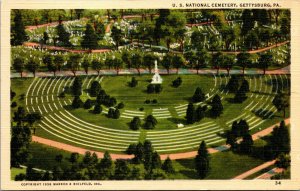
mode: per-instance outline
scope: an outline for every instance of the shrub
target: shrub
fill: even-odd
[[[146,102],[144,103],[149,104],[150,102],[150,100],[148,99],[144,101]]]
[[[77,108],[81,107],[83,103],[79,96],[75,96],[72,103],[72,107],[76,109]]]
[[[84,106],[83,104],[84,109],[90,109],[92,106],[92,100],[91,99],[87,99],[84,104]]]
[[[144,108],[142,107],[138,109],[141,111],[144,111]]]
[[[61,92],[58,97],[61,98],[65,98],[65,92]]]
[[[141,126],[141,122],[140,118],[136,116],[137,117],[134,117],[130,123],[130,128],[133,130],[138,130],[140,127]]]
[[[102,112],[102,108],[100,104],[96,104],[94,107],[93,113],[98,114],[100,114]]]
[[[138,81],[134,78],[136,77],[132,77],[131,82],[129,82],[129,86],[132,87],[136,87],[138,85]]]
[[[156,98],[155,100],[154,98],[152,101],[153,104],[156,104],[157,102]]]
[[[17,104],[16,102],[12,102],[11,107],[14,108],[18,105]]]
[[[118,104],[117,107],[119,109],[121,109],[125,107],[124,103],[122,102]]]
[[[179,77],[173,81],[172,82],[172,86],[176,88],[180,86],[182,84],[182,80],[181,77]]]

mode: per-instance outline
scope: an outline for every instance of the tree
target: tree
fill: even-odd
[[[88,69],[90,65],[90,64],[88,59],[84,59],[82,63],[82,67],[83,67],[86,74],[88,74]]]
[[[130,169],[126,160],[121,159],[117,159],[115,163],[116,167],[115,168],[114,178],[117,180],[126,180],[128,177],[130,173]]]
[[[48,39],[49,41],[49,36],[47,32],[45,31],[43,34],[43,44],[47,44]]]
[[[228,50],[229,50],[230,45],[234,42],[235,42],[235,41],[237,37],[233,27],[232,27],[228,25],[227,25],[223,27],[222,28],[220,32],[225,43],[225,49]]]
[[[126,154],[127,154],[131,155],[136,153],[137,144],[133,143],[131,143],[126,150]]]
[[[221,63],[221,68],[225,68],[227,72],[228,77],[229,75],[229,73],[231,69],[235,63],[235,59],[234,56],[226,54],[224,54],[223,57],[223,59]]]
[[[242,28],[241,30],[242,34],[246,34],[253,28],[255,23],[253,22],[255,22],[253,18],[253,14],[251,10],[250,9],[247,9],[243,10],[243,11],[241,19],[242,17]]]
[[[204,68],[209,64],[209,60],[211,60],[211,56],[208,52],[207,49],[203,48],[198,51],[197,52],[195,56],[196,57],[195,61],[196,60],[193,65],[196,70],[197,70],[197,74],[199,73],[199,69]]]
[[[56,29],[57,31],[58,39],[62,44],[63,45],[68,47],[72,45],[70,42],[70,33],[67,32],[62,24],[58,24],[60,25],[57,25]]]
[[[172,65],[176,68],[176,72],[178,75],[178,72],[179,68],[184,66],[185,62],[185,60],[183,56],[179,55],[175,55],[174,57],[173,55],[172,61]]]
[[[106,180],[111,178],[113,175],[113,162],[109,153],[109,152],[106,151],[104,154],[103,160],[102,158],[100,162],[97,166],[98,171],[99,173],[100,179]]]
[[[161,62],[163,67],[166,69],[168,74],[169,74],[169,72],[172,62],[173,56],[169,53],[170,54],[166,54],[163,58],[162,62]]]
[[[76,72],[78,71],[80,67],[80,63],[81,57],[79,54],[73,54],[75,55],[71,55],[69,58],[67,65],[68,69],[70,69],[74,75],[75,76],[76,76]]]
[[[195,162],[195,166],[198,176],[202,179],[204,179],[207,175],[209,172],[209,155],[207,150],[205,141],[202,141],[198,150],[198,154],[196,155]]]
[[[275,164],[278,168],[282,168],[287,169],[290,165],[291,160],[290,155],[282,153],[280,153],[276,160]]]
[[[75,77],[74,81],[71,88],[72,92],[73,95],[76,96],[80,96],[82,93],[82,82],[80,78],[79,77]]]
[[[37,70],[39,67],[39,66],[38,62],[34,61],[36,60],[30,59],[27,64],[26,67],[28,71],[33,73],[33,74],[35,78],[35,74]]]
[[[217,74],[219,74],[219,70],[222,64],[223,64],[224,58],[223,60],[224,56],[224,53],[223,53],[219,51],[217,53],[212,55],[212,63],[215,69],[217,69]]]
[[[61,55],[56,55],[54,58],[54,63],[59,71],[61,71],[62,66],[63,66],[64,61],[64,57]]]
[[[93,81],[91,85],[90,90],[89,92],[91,97],[96,97],[101,89],[101,87],[98,81]]]
[[[57,65],[55,64],[53,60],[54,60],[52,55],[45,55],[43,58],[43,63],[46,64],[47,67],[50,72],[51,70],[54,74],[55,77],[56,73],[56,72],[58,69]]]
[[[132,87],[136,87],[138,84],[138,82],[135,77],[132,77],[131,82],[129,82],[129,86]]]
[[[117,73],[118,76],[120,69],[121,68],[123,68],[123,64],[124,64],[122,60],[123,59],[121,59],[117,57],[113,60],[113,65]]]
[[[161,159],[159,154],[155,151],[152,153],[151,165],[151,169],[154,169],[161,168],[162,163],[161,165]]]
[[[93,104],[91,99],[87,99],[84,104],[84,106],[83,104],[84,109],[90,109],[91,108]]]
[[[250,153],[252,151],[253,141],[252,136],[248,133],[244,135],[242,141],[240,145],[241,151],[244,153]]]
[[[79,96],[75,96],[72,102],[72,107],[75,109],[79,108],[79,106],[80,108],[83,103]]]
[[[59,154],[55,156],[55,161],[59,163],[61,163],[63,159],[63,155],[61,154]]]
[[[219,95],[215,95],[213,98],[211,105],[212,106],[211,110],[211,114],[213,117],[217,117],[220,116],[223,110],[223,106]]]
[[[131,57],[128,51],[124,51],[123,53],[122,51],[122,56],[121,57],[123,61],[126,65],[129,70],[131,67]]]
[[[121,27],[113,26],[111,30],[111,36],[115,43],[117,50],[118,48],[120,43],[123,36],[122,31],[120,28]]]
[[[167,158],[164,162],[162,166],[162,168],[166,173],[171,174],[175,172],[174,168],[172,164],[172,160],[168,157]]]
[[[289,18],[286,16],[285,16],[281,18],[281,22],[279,23],[281,23],[280,30],[281,34],[285,36],[285,38],[289,38],[290,36],[291,23],[290,18]]]
[[[96,70],[99,76],[100,72],[100,71],[102,67],[103,63],[101,61],[97,60],[93,60],[92,63],[92,69]]]
[[[94,29],[91,24],[87,24],[86,27],[86,31],[85,29],[83,38],[81,42],[81,46],[84,48],[92,50],[90,49],[96,49],[98,46],[98,40],[97,42],[98,36],[96,34]]]
[[[201,102],[205,100],[205,95],[202,91],[200,87],[197,87],[194,94],[192,98],[192,100],[194,103]]]
[[[152,116],[154,115],[148,115],[145,120],[145,128],[147,129],[151,129],[155,128],[155,127],[157,123],[157,121],[155,117]]]
[[[189,103],[186,111],[186,119],[188,124],[193,124],[195,121],[195,111],[194,107],[192,103]]]
[[[17,71],[15,72],[19,72],[21,77],[23,77],[23,72],[25,67],[25,63],[23,58],[19,57],[18,57],[14,59],[13,62],[13,68]]]
[[[83,9],[75,9],[75,13],[77,16],[78,21],[80,19],[82,14],[83,14],[85,10]]]
[[[226,144],[229,144],[230,145],[232,150],[236,150],[235,149],[237,146],[237,138],[232,131],[229,131],[226,135],[227,139],[226,140]]]
[[[149,73],[151,74],[152,67],[154,66],[155,62],[158,58],[153,54],[152,53],[149,53],[145,54],[143,59],[144,63],[144,64],[148,69]]]
[[[271,147],[275,155],[275,156],[281,154],[279,153],[284,153],[286,154],[290,152],[290,137],[288,129],[284,121],[281,121],[280,126],[276,126],[273,130],[271,135],[270,140]]]
[[[278,92],[274,98],[272,102],[275,107],[276,107],[279,112],[282,111],[283,111],[283,116],[285,119],[286,112],[285,110],[288,106],[289,108],[289,99],[287,95],[281,92]]]
[[[141,121],[139,117],[135,116],[130,123],[130,128],[133,130],[138,130],[139,129],[141,125]]]
[[[102,112],[102,108],[100,104],[96,104],[94,107],[93,113],[98,114],[100,114]]]
[[[142,54],[140,52],[136,52],[132,54],[131,59],[131,63],[134,68],[136,68],[136,71],[137,69],[139,76],[140,74],[140,69],[142,65],[143,61],[142,58],[143,60]]]
[[[14,10],[15,16],[13,20],[13,24],[11,30],[12,39],[11,37],[11,43],[13,46],[22,45],[23,43],[24,42],[28,40],[28,36],[26,35],[25,28],[23,22],[21,11],[22,10]]]
[[[180,86],[182,84],[182,80],[181,77],[176,78],[173,82],[172,80],[172,86],[176,88]]]
[[[259,40],[258,36],[257,31],[252,30],[248,33],[247,34],[244,40],[244,44],[245,48],[252,50],[254,46],[255,47],[258,48],[259,46],[260,41]]]
[[[203,49],[205,41],[205,35],[199,31],[197,30],[193,32],[191,36],[191,44],[193,49],[199,50]]]
[[[265,74],[266,70],[270,64],[271,66],[274,61],[273,60],[273,55],[269,52],[270,53],[265,53],[261,54],[259,58],[258,63],[259,64],[258,67],[263,69],[263,74]]]
[[[69,160],[72,164],[77,163],[79,158],[79,153],[75,152],[71,153]]]
[[[249,66],[251,63],[251,58],[250,60],[251,55],[247,52],[242,52],[238,54],[237,57],[237,62],[236,62],[238,66],[242,67],[243,71],[243,75],[244,74],[245,68]]]
[[[198,122],[202,119],[204,118],[205,114],[205,108],[201,106],[198,106],[196,110],[195,111],[195,121],[199,121]]]
[[[229,91],[231,93],[236,93],[238,91],[239,87],[239,76],[235,75],[232,75],[230,78],[228,83],[226,87]]]
[[[120,112],[118,108],[117,107],[114,111],[113,117],[114,119],[118,119],[120,116]]]

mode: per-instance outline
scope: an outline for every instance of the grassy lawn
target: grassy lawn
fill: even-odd
[[[230,179],[263,163],[264,161],[256,158],[250,157],[246,155],[242,155],[236,154],[231,151],[224,152],[216,153],[210,156],[210,174],[204,179]],[[194,168],[194,159],[180,159],[172,162],[176,170],[175,174],[170,176],[170,178],[175,179],[197,179],[197,174]]]
[[[23,173],[24,175],[26,173],[26,169],[22,168],[14,168],[14,167],[10,169],[11,173],[11,180],[15,180],[16,175]]]
[[[63,150],[58,149],[41,144],[32,142],[29,148],[29,152],[31,153],[32,157],[28,163],[25,165],[30,165],[30,164],[36,168],[47,170],[52,170],[54,166],[59,165],[57,161],[55,161],[55,156],[60,154],[63,155],[63,159],[61,163],[62,168],[63,167],[67,167],[71,166],[71,162],[70,164],[69,159],[71,153]],[[81,154],[79,160],[83,159],[82,158],[82,155]]]

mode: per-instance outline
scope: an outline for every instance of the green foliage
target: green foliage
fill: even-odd
[[[115,163],[115,171],[114,178],[117,180],[124,180],[128,179],[128,177],[130,174],[130,169],[127,161],[122,159],[117,159]]]
[[[98,36],[96,34],[94,29],[91,24],[87,24],[86,26],[86,30],[85,30],[83,38],[81,42],[81,46],[84,48],[89,49],[96,49],[98,46],[98,41],[97,43]]]
[[[71,88],[72,92],[73,95],[79,97],[82,93],[82,82],[81,78],[77,77],[75,77],[75,79],[73,83]]]
[[[11,34],[12,36],[11,41],[11,45],[15,46],[20,45],[24,44],[22,43],[28,40],[28,36],[26,34],[24,25],[21,12],[20,10],[14,10],[15,16],[13,22],[13,24],[11,30]]]
[[[14,59],[13,62],[13,68],[17,71],[15,72],[19,72],[22,78],[22,73],[23,73],[25,66],[25,62],[23,58],[19,57],[18,57]]]
[[[283,152],[284,153],[289,153],[290,151],[290,137],[288,129],[285,124],[284,121],[281,121],[279,128],[278,126],[273,129],[272,134],[270,139],[270,143],[273,151],[275,155],[277,155]]]
[[[160,93],[162,90],[162,88],[161,84],[149,84],[147,87],[147,93],[151,94],[152,93]]]
[[[70,33],[67,32],[62,24],[58,24],[60,25],[57,25],[56,29],[58,37],[57,40],[58,40],[63,44],[61,45],[69,47],[73,44],[70,43]]]
[[[193,104],[194,103],[189,103],[187,108],[186,115],[187,124],[193,124],[195,121],[195,110]]]
[[[130,129],[134,130],[138,130],[141,126],[141,121],[139,117],[135,116],[130,123]]]
[[[98,74],[98,76],[103,65],[103,63],[101,61],[97,60],[93,60],[92,63],[92,68],[97,71]]]
[[[72,71],[72,72],[74,75],[75,76],[77,71],[80,69],[80,65],[81,55],[77,54],[72,54],[74,55],[70,55],[67,65],[67,68]]]
[[[176,78],[173,82],[172,80],[172,86],[176,88],[180,86],[182,84],[182,80],[181,77]]]
[[[93,103],[91,99],[87,99],[84,104],[83,107],[85,109],[90,109],[93,105]]]
[[[27,64],[26,67],[26,68],[28,71],[33,73],[33,74],[35,78],[35,74],[37,70],[39,67],[39,62],[38,64],[35,60],[31,59],[30,59]]]
[[[125,106],[123,102],[120,102],[117,106],[118,109],[123,109]]]
[[[72,103],[72,107],[75,109],[80,108],[83,104],[83,103],[79,96],[76,95],[73,100]]]
[[[200,179],[204,179],[208,174],[210,169],[209,164],[209,155],[207,150],[205,141],[202,141],[198,150],[198,153],[195,158],[195,167],[198,175]]]
[[[102,112],[102,108],[100,104],[96,104],[94,107],[93,113],[98,114],[100,114]]]
[[[167,158],[164,162],[162,166],[162,168],[166,173],[171,174],[175,172],[175,170],[173,166],[172,161],[168,156]]]
[[[279,112],[282,111],[283,111],[283,116],[285,119],[285,110],[289,105],[289,99],[287,95],[281,92],[278,92],[275,96],[272,102],[275,107],[276,107]]]
[[[222,114],[223,110],[223,107],[220,96],[219,95],[215,95],[212,100],[211,107],[212,105],[211,112],[211,116],[214,117],[218,117]]]
[[[152,116],[154,115],[148,115],[145,120],[145,124],[144,125],[145,129],[154,129],[157,124],[157,121],[155,117]]]
[[[200,87],[197,87],[194,94],[192,98],[192,100],[194,103],[201,102],[205,100],[205,95],[202,91]]]
[[[287,169],[289,167],[290,167],[291,158],[290,155],[282,153],[280,153],[275,163],[275,164],[278,168],[282,168]]]
[[[90,65],[90,63],[88,59],[84,59],[81,65],[84,69],[85,73],[88,74],[88,69]]]
[[[101,89],[101,87],[98,81],[93,81],[91,85],[90,89],[89,93],[90,91],[90,96],[92,97],[96,97]]]

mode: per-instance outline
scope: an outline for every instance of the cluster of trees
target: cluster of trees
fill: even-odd
[[[243,153],[251,153],[252,151],[253,141],[252,137],[249,132],[249,126],[247,122],[247,121],[242,119],[242,120],[233,122],[231,130],[227,132],[227,138],[226,143],[229,144],[234,151],[239,151]],[[238,138],[239,138],[242,137],[242,140],[239,144],[238,142]]]
[[[152,143],[147,140],[143,143],[139,142],[138,144],[130,144],[127,149],[126,152],[128,154],[132,154],[135,156],[134,157],[131,161],[135,164],[143,164],[145,171],[145,179],[164,179],[168,177],[166,176],[175,172],[175,170],[173,167],[172,162],[169,157],[162,163],[160,156],[157,152],[153,150]]]
[[[189,103],[186,111],[186,121],[188,124],[192,124],[196,122],[198,122],[205,117],[205,113],[207,109],[207,106],[203,106],[199,105],[199,106],[195,108],[193,104],[194,103]]]
[[[10,141],[11,156],[10,158],[12,167],[19,167],[20,164],[24,164],[25,163],[29,160],[31,156],[28,150],[29,145],[31,141],[32,131],[31,133],[32,130],[34,135],[36,130],[35,125],[35,123],[41,120],[42,116],[38,113],[27,113],[23,107],[18,107],[13,116],[11,126],[11,143]]]
[[[286,93],[279,91],[275,96],[273,100],[272,101],[273,105],[276,107],[279,112],[282,111],[283,111],[283,116],[285,119],[286,115],[286,108],[288,108],[289,107],[290,99],[288,95]]]
[[[199,87],[197,87],[194,94],[191,99],[191,100],[193,103],[202,102],[205,100],[205,95],[201,88]]]
[[[239,103],[240,103],[247,99],[247,97],[246,93],[250,92],[249,85],[248,81],[243,77],[245,76],[237,75],[232,75],[228,83],[227,83],[226,87],[230,93],[235,93],[235,95],[233,99],[234,102]]]
[[[138,130],[139,128],[144,127],[146,129],[154,129],[158,122],[157,122],[156,118],[152,115],[148,115],[145,119],[145,121],[143,125],[142,126],[142,122],[141,119],[137,116],[134,117],[131,121],[129,125],[130,127],[130,129],[134,130]]]
[[[160,93],[161,92],[163,88],[161,84],[150,84],[148,85],[147,86],[147,92],[148,94],[155,93]]]

